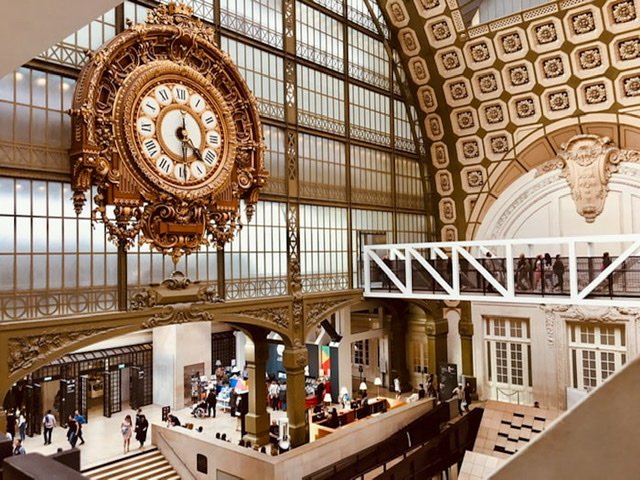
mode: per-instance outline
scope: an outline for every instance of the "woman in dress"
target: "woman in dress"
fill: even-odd
[[[121,425],[121,432],[123,439],[123,443],[124,453],[128,453],[130,445],[130,441],[132,434],[132,420],[130,415],[127,415]]]
[[[136,431],[136,439],[140,444],[140,449],[142,449],[146,440],[148,427],[149,425],[147,420],[144,414],[139,414],[139,417],[136,423],[135,429]]]

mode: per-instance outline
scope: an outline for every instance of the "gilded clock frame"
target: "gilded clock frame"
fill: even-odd
[[[191,16],[189,6],[170,4],[159,6],[150,13],[146,23],[132,25],[95,52],[89,53],[89,59],[78,78],[72,109],[72,143],[70,151],[75,210],[79,213],[86,202],[86,192],[96,185],[98,193],[94,198],[95,207],[91,218],[105,223],[110,238],[128,249],[137,239],[166,254],[171,254],[176,262],[181,255],[191,253],[209,242],[219,247],[231,240],[240,226],[240,199],[245,201],[247,220],[251,219],[261,190],[269,176],[264,167],[264,141],[256,100],[230,57],[216,46],[214,30]],[[138,156],[134,118],[141,89],[146,90],[153,77],[172,78],[198,85],[218,114],[222,130],[223,144],[219,167],[202,184],[179,186],[155,177],[150,165]]]
[[[236,131],[231,112],[220,92],[200,73],[190,68],[165,60],[159,60],[140,67],[135,75],[130,75],[123,84],[117,96],[113,111],[115,120],[115,140],[118,150],[128,156],[127,167],[132,166],[150,191],[157,187],[183,199],[199,198],[213,194],[218,194],[227,186],[237,151]],[[136,128],[138,108],[142,99],[154,86],[172,82],[180,82],[202,95],[215,112],[220,124],[222,139],[221,154],[214,172],[208,172],[204,180],[195,185],[190,182],[182,184],[159,174],[151,164],[153,160],[147,160],[140,148]],[[162,143],[158,138],[158,143]]]

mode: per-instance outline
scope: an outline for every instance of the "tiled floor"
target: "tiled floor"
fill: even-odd
[[[474,447],[474,451],[503,458],[508,458],[538,436],[557,416],[559,412],[531,407],[504,403],[500,402],[488,401],[485,405],[485,409]]]
[[[120,430],[120,425],[128,413],[135,420],[135,410],[127,409],[114,415],[110,418],[103,417],[100,409],[89,413],[89,422],[83,426],[83,433],[86,443],[82,446],[78,441],[78,447],[81,451],[81,468],[85,469],[126,455],[123,450],[123,442]],[[216,418],[206,418],[198,419],[190,415],[191,407],[172,412],[180,419],[183,424],[189,422],[194,424],[194,428],[203,427],[202,437],[210,438],[213,442],[216,432],[226,433],[228,439],[237,444],[240,438],[240,431],[236,430],[237,420],[226,413],[218,411]],[[51,445],[43,445],[43,435],[26,438],[24,444],[27,453],[38,452],[48,455],[56,452],[59,447],[65,449],[71,448],[66,437],[66,430],[58,426],[53,432]],[[150,423],[145,448],[150,448],[151,430],[154,424],[161,424],[161,407],[156,405],[143,407],[143,411]],[[132,437],[128,456],[140,451],[138,442]],[[284,416],[287,412],[271,412],[274,419]]]

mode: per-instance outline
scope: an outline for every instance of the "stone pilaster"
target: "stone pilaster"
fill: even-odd
[[[296,447],[305,443],[307,439],[307,430],[305,404],[305,378],[304,369],[308,362],[308,355],[306,347],[293,348],[287,347],[283,353],[283,365],[287,374],[287,414],[289,422],[289,426],[290,442],[292,447]]]
[[[458,328],[461,344],[462,370],[461,374],[468,376],[474,376],[473,355],[473,339],[474,329],[472,321],[471,308],[470,302],[462,302],[459,309],[460,319],[458,324]]]
[[[448,328],[448,322],[443,316],[442,305],[438,302],[432,305],[431,310],[431,314],[427,316],[425,327],[425,331],[427,336],[427,346],[428,368],[430,372],[438,372],[438,365],[442,362],[448,362],[447,344]]]
[[[249,406],[247,415],[245,417],[245,425],[246,433],[244,438],[251,441],[254,444],[267,444],[269,441],[269,414],[266,409],[265,375],[266,371],[265,367],[268,359],[268,345],[265,336],[253,335],[253,341],[247,341],[245,348],[245,353],[247,368],[249,376],[248,382],[249,392]]]

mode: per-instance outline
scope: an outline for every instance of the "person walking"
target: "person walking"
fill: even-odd
[[[464,395],[466,406],[465,405],[465,409],[468,413],[470,410],[470,406],[472,402],[472,395],[474,392],[474,390],[472,386],[469,382],[466,382],[466,384],[464,388]]]
[[[52,434],[53,429],[56,425],[56,420],[54,415],[53,415],[51,410],[48,410],[44,417],[42,422],[44,429],[44,445],[51,444]]]
[[[540,254],[536,256],[534,264],[534,290],[538,290],[538,289],[542,290],[543,275],[544,267],[544,257]]]
[[[609,252],[604,252],[602,258],[601,272],[602,271],[603,271],[611,265],[612,261],[610,257]],[[613,292],[612,293],[613,287],[613,278],[611,274],[609,274],[606,279],[607,283],[606,285],[608,289],[609,296],[611,297]]]
[[[287,386],[285,382],[281,381],[279,384],[279,406],[280,410],[285,411],[287,410],[286,393],[287,395]]]
[[[75,420],[74,416],[70,414],[68,418],[67,426],[68,428],[67,433],[67,437],[70,444],[72,448],[75,448],[78,439],[79,429],[79,423]]]
[[[556,282],[554,285],[554,289],[558,288],[561,293],[563,292],[564,281],[563,279],[565,268],[564,264],[561,259],[560,254],[555,255],[555,260],[553,264],[553,272],[555,276]]]
[[[87,424],[86,418],[82,415],[80,414],[78,410],[75,410],[74,419],[78,424],[78,437],[81,442],[81,445],[85,443],[83,436],[83,424]]]
[[[20,412],[18,418],[18,422],[19,436],[21,441],[24,442],[26,435],[27,422],[26,417],[25,408],[23,407]]]
[[[454,396],[457,400],[457,402],[459,414],[461,416],[464,414],[462,406],[462,401],[464,400],[465,396],[464,390],[462,384],[459,383],[457,387],[453,390],[452,395],[452,399]]]
[[[132,434],[132,430],[133,426],[131,416],[127,414],[121,424],[121,432],[123,439],[123,445],[124,453],[128,452],[130,448],[130,441]]]
[[[139,448],[143,450],[145,441],[146,441],[149,424],[144,414],[140,413],[137,417],[135,429],[135,439],[139,442],[140,446]]]
[[[529,265],[525,256],[523,252],[519,257],[516,268],[516,288],[522,290],[530,290],[530,270]]]

